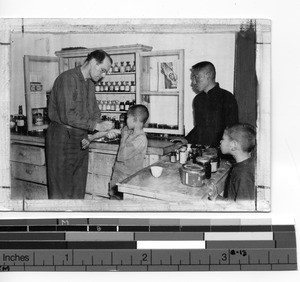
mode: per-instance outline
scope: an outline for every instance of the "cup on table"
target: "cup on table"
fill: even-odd
[[[162,167],[158,166],[153,166],[149,169],[151,169],[151,172],[153,176],[157,178],[161,176],[163,169]]]

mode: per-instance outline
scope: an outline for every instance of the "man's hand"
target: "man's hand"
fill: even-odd
[[[100,131],[107,131],[113,128],[114,127],[114,123],[111,121],[102,121],[104,122],[97,123],[95,129],[95,130]]]
[[[113,139],[117,137],[121,134],[121,130],[117,129],[114,129],[110,130],[108,133],[107,131],[106,137],[110,139]]]
[[[84,150],[89,147],[90,141],[89,139],[84,138],[81,142],[81,146],[83,150]]]

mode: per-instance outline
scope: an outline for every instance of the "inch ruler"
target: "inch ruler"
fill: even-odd
[[[297,258],[295,228],[293,224],[278,224],[269,219],[258,220],[240,219],[124,219],[109,218],[105,219],[85,218],[69,219],[36,219],[0,220],[0,271],[226,271],[267,270],[297,270]]]

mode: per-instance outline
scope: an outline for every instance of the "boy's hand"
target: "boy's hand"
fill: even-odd
[[[89,147],[90,141],[89,139],[84,138],[81,142],[81,146],[83,150]]]
[[[113,139],[117,137],[121,134],[121,131],[118,129],[112,129],[114,130],[109,130],[111,131],[107,132],[106,137],[110,139]]]

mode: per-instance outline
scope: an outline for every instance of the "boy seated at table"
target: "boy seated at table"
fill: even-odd
[[[256,135],[254,127],[248,124],[236,124],[225,129],[223,135],[222,139],[220,142],[220,148],[223,154],[231,154],[235,160],[235,162],[231,168],[228,176],[226,180],[223,198],[234,201],[245,200],[254,200],[255,196],[255,159],[253,156],[253,150],[256,144]],[[222,199],[219,195],[216,199]]]
[[[138,104],[129,108],[127,112],[126,126],[122,129],[121,133],[121,137],[120,144],[115,163],[113,169],[113,171],[110,183],[110,189],[109,193],[111,199],[116,199],[120,200],[123,199],[123,193],[118,192],[117,185],[115,185],[138,171],[143,168],[143,164],[146,153],[148,141],[143,129],[146,122],[149,116],[148,108],[143,105]]]

